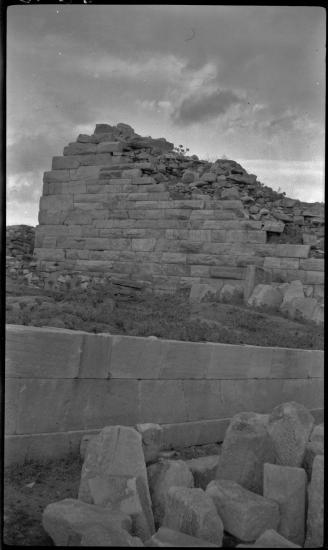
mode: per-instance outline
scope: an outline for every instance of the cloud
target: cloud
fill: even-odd
[[[186,97],[174,111],[172,115],[173,122],[179,125],[188,125],[194,123],[206,121],[212,118],[216,118],[226,113],[232,105],[242,103],[244,100],[231,90],[218,90],[211,92],[194,94]]]

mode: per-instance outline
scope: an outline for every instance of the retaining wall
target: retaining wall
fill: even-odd
[[[53,328],[42,328],[8,325],[6,335],[5,426],[5,464],[65,455],[69,452],[77,452],[82,435],[112,424],[132,425],[143,422],[155,422],[164,426],[166,448],[222,441],[230,418],[236,413],[243,411],[269,412],[279,403],[292,400],[300,402],[311,410],[318,420],[321,416],[323,404],[323,351],[206,343],[196,343],[104,334],[95,335],[84,332]]]

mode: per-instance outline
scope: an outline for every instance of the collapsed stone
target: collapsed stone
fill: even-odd
[[[191,536],[166,527],[160,527],[158,531],[152,536],[150,540],[146,542],[145,546],[160,547],[216,547],[218,546],[202,539]]]
[[[114,526],[109,529],[105,529],[98,526],[92,526],[85,530],[82,536],[79,546],[98,547],[96,546],[107,547],[140,547],[144,545],[138,537],[131,536],[127,531],[118,527]]]
[[[290,402],[281,404],[274,408],[270,415],[267,428],[273,445],[275,456],[275,462],[281,465],[301,467],[305,453],[306,445],[314,424],[314,419],[310,412],[302,405],[295,402]]]
[[[324,455],[317,455],[314,459],[312,469],[311,481],[308,490],[308,503],[307,526],[306,538],[304,548],[310,548],[323,547],[324,511]]]
[[[216,507],[216,509],[223,523],[224,530],[240,539],[244,541],[253,541],[265,530],[271,528],[276,529],[278,525],[280,517],[278,504],[271,499],[263,497],[244,488],[236,482],[222,479],[210,482],[206,490],[206,494],[211,497]]]
[[[82,468],[79,492],[79,499],[85,502],[98,504],[104,506],[113,504],[127,510],[131,504],[136,523],[136,527],[144,538],[149,538],[154,531],[154,525],[147,476],[146,466],[143,452],[141,435],[135,429],[124,426],[110,426],[105,428],[89,442],[84,463]]]
[[[267,430],[268,420],[268,415],[261,414],[250,412],[244,412],[234,416],[231,421],[226,432],[216,473],[216,479],[222,480],[225,479],[234,481],[238,483],[248,490],[261,494],[263,489],[263,464],[266,462],[275,463],[275,456],[272,442]]]
[[[277,309],[280,305],[282,301],[282,296],[280,292],[276,289],[270,285],[258,284],[254,289],[247,303],[251,306],[256,307],[264,307],[266,308]]]
[[[168,494],[170,488],[175,486],[191,488],[194,487],[194,480],[191,472],[183,460],[167,460],[161,459],[155,464],[148,466],[147,470],[150,493],[152,501],[154,518],[157,524],[161,525],[166,511]]]
[[[240,548],[242,547],[255,548],[301,548],[301,546],[293,543],[282,536],[273,529],[269,529],[264,532],[255,542],[256,543],[248,545],[240,544],[236,546]]]
[[[146,423],[144,424],[137,424],[136,427],[137,431],[141,434],[142,440],[142,445],[146,464],[150,462],[154,461],[158,458],[159,454],[162,449],[163,445],[163,429],[160,425],[152,423]]]
[[[304,544],[305,526],[306,489],[307,483],[305,470],[301,468],[268,464],[264,464],[264,480],[263,495],[279,504],[280,518],[279,524],[277,529],[278,533],[285,537],[292,542],[301,546]]]
[[[84,533],[90,528],[96,527],[101,528],[110,533],[114,530],[120,530],[131,531],[132,526],[132,522],[129,516],[112,507],[105,508],[100,506],[88,504],[76,499],[66,499],[49,504],[45,509],[42,516],[42,524],[45,530],[53,540],[56,546],[70,546],[79,544]]]
[[[171,487],[168,492],[166,511],[162,525],[197,538],[203,539],[218,546],[222,546],[223,530],[223,525],[211,498],[207,496],[203,490],[199,488]]]

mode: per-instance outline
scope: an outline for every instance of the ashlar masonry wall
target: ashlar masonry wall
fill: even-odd
[[[196,343],[104,334],[97,335],[62,329],[7,325],[6,337],[5,422],[5,459],[7,464],[32,459],[52,458],[78,451],[82,435],[96,432],[107,425],[134,425],[138,423],[153,422],[163,425],[165,449],[222,441],[230,418],[240,411],[270,412],[277,404],[288,401],[297,401],[310,409],[318,421],[322,421],[323,395],[323,352],[318,350],[306,350],[209,343]]]
[[[243,290],[247,265],[261,265],[278,280],[287,281],[298,279],[312,288],[310,295],[323,295],[323,260],[309,258],[310,245],[274,244],[267,243],[267,230],[261,221],[247,219],[242,201],[238,199],[221,199],[197,192],[187,198],[172,196],[168,183],[150,174],[153,166],[153,157],[149,149],[145,148],[137,154],[126,149],[123,141],[109,141],[106,133],[91,136],[79,136],[78,141],[65,147],[63,157],[53,157],[52,170],[44,175],[43,195],[40,200],[39,225],[36,230],[35,253],[39,269],[46,285],[67,280],[86,280],[89,275],[100,281],[107,278],[116,278],[143,284],[161,291],[168,291],[198,283],[208,283],[219,290],[226,281]],[[156,162],[170,162],[173,153],[162,151]]]

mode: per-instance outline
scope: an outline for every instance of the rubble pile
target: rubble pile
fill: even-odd
[[[276,406],[270,414],[246,412],[235,415],[230,422],[219,455],[203,456],[189,460],[174,459],[174,453],[163,450],[162,427],[155,424],[139,424],[135,428],[124,426],[107,426],[96,435],[90,436],[80,443],[84,461],[81,474],[81,482],[77,499],[67,499],[49,504],[43,512],[43,526],[56,545],[105,546],[223,547],[229,539],[229,546],[243,547],[311,548],[323,546],[323,424],[314,425],[314,418],[304,406],[293,401]]]

